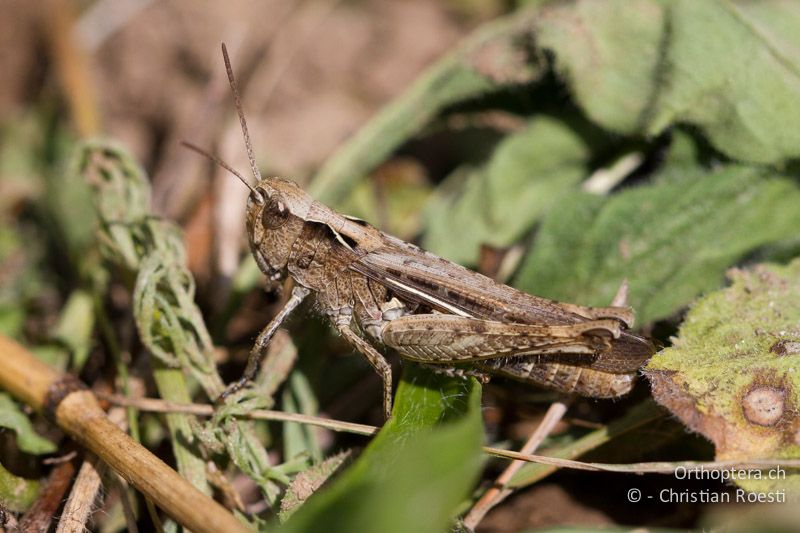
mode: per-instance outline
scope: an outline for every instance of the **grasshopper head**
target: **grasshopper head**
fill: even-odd
[[[246,223],[251,250],[260,269],[272,280],[278,280],[285,277],[292,246],[301,233],[307,215],[313,202],[309,196],[294,182],[280,178],[271,177],[263,178],[257,166],[235,78],[225,44],[223,42],[222,49],[224,61],[252,172],[256,182],[254,187],[242,175],[225,164],[222,165],[239,178],[251,190],[247,204]]]
[[[278,280],[284,277],[293,243],[299,236],[312,202],[311,198],[296,184],[290,180],[269,177],[260,179],[255,187],[251,188],[251,192],[248,198],[246,219],[248,236],[252,253],[260,269],[273,280]]]

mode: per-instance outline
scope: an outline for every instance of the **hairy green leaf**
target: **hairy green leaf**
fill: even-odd
[[[606,425],[587,433],[579,438],[554,446],[546,451],[548,456],[565,459],[576,459],[582,455],[623,437],[629,437],[631,433],[665,416],[664,410],[651,400],[647,399],[630,408],[625,414]],[[509,486],[516,488],[526,487],[538,482],[558,470],[556,466],[534,463],[527,463],[509,480]]]
[[[536,26],[540,46],[554,52],[557,68],[567,81],[576,99],[592,120],[605,127],[624,134],[658,134],[674,123],[689,123],[699,127],[715,147],[731,157],[751,162],[772,163],[800,156],[800,79],[800,4],[775,0],[762,2],[707,0],[593,0],[570,3],[551,3],[541,11]]]
[[[534,246],[519,272],[515,283],[520,289],[542,296],[589,305],[608,305],[623,280],[627,278],[630,284],[629,303],[636,309],[638,321],[646,322],[665,317],[691,302],[699,293],[719,287],[726,269],[754,248],[792,236],[800,230],[800,191],[794,181],[754,167],[731,165],[708,172],[697,166],[692,172],[685,166],[683,177],[625,190],[609,198],[577,193],[563,203],[563,207],[545,219]]]
[[[476,264],[481,243],[502,247],[512,245],[549,209],[559,204],[559,199],[578,184],[589,173],[588,164],[592,151],[600,142],[588,142],[590,126],[584,122],[564,120],[546,116],[534,118],[522,131],[506,137],[498,146],[486,166],[466,172],[460,169],[439,189],[426,214],[425,247],[454,261],[469,264]]]

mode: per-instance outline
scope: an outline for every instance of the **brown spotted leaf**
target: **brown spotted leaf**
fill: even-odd
[[[800,376],[797,371],[800,366],[800,258],[786,266],[763,264],[749,270],[733,270],[728,274],[732,282],[730,287],[710,294],[697,302],[688,314],[672,347],[662,350],[651,360],[646,369],[656,400],[668,408],[691,429],[704,435],[715,444],[717,460],[783,459],[800,458]],[[800,475],[789,471],[782,480],[736,479],[743,489],[758,492],[780,490],[800,492]]]

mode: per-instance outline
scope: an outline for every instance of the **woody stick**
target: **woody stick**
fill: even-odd
[[[248,531],[247,527],[239,521],[221,505],[198,490],[162,461],[123,432],[109,420],[93,394],[76,378],[60,373],[46,365],[17,343],[0,335],[0,386],[25,403],[46,415],[71,437],[96,455],[160,507],[173,519],[194,532]]]

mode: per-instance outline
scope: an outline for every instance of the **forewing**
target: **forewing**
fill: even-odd
[[[397,239],[387,237],[387,246],[367,254],[350,265],[351,269],[385,286],[408,301],[424,304],[438,311],[462,316],[528,324],[544,323],[553,324],[570,324],[585,321],[583,317],[564,311],[556,302],[530,295],[496,282],[489,278]]]
[[[585,317],[563,310],[557,302],[524,293],[395,238],[386,236],[387,245],[363,256],[350,265],[351,269],[386,287],[407,301],[424,305],[443,313],[509,323],[530,324],[572,324],[588,321]],[[590,364],[594,368],[608,372],[630,372],[640,367],[654,352],[653,345],[648,340],[623,331],[620,337],[611,341],[613,349],[604,351]],[[562,362],[567,354],[560,354]]]

